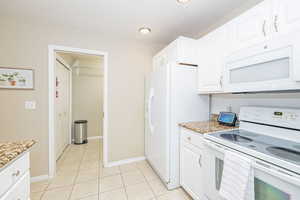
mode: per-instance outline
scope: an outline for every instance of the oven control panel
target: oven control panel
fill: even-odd
[[[280,111],[274,111],[273,114],[273,119],[289,120],[297,120],[299,116],[298,115],[296,112],[290,112],[286,111],[288,112]]]
[[[255,107],[248,106],[244,107],[241,107],[240,114],[240,120],[259,123],[272,125],[276,126],[280,126],[297,129],[300,129],[300,109],[285,108],[267,107]]]

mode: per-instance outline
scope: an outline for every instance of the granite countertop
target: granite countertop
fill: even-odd
[[[223,131],[236,129],[239,127],[233,127],[221,125],[215,120],[211,120],[209,121],[191,122],[181,123],[179,124],[180,126],[193,131],[203,134],[220,131]]]
[[[13,160],[19,156],[19,155],[28,150],[37,142],[33,140],[25,140],[27,141],[13,142],[0,142],[0,170],[7,165]]]

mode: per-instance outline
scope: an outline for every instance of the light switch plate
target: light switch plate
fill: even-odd
[[[25,101],[25,109],[28,110],[32,110],[36,109],[36,101]]]

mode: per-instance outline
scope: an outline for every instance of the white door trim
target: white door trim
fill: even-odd
[[[71,47],[62,46],[54,45],[48,45],[48,101],[49,105],[48,110],[48,120],[49,126],[48,124],[49,148],[49,167],[48,171],[49,175],[49,178],[54,178],[56,171],[56,163],[55,152],[54,127],[55,117],[54,113],[55,103],[54,105],[55,99],[55,51],[62,51],[66,52],[79,53],[95,55],[102,56],[104,57],[104,85],[103,87],[104,91],[103,110],[105,114],[103,121],[103,156],[104,166],[107,166],[108,162],[107,154],[108,152],[108,143],[107,139],[108,121],[108,53],[106,52],[92,50],[75,48]]]

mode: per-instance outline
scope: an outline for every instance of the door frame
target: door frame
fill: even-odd
[[[103,117],[103,158],[104,166],[107,166],[108,162],[108,139],[107,135],[108,129],[108,53],[106,52],[94,50],[76,48],[56,45],[48,45],[48,105],[48,134],[49,140],[48,145],[49,151],[48,168],[48,174],[49,178],[53,178],[56,173],[56,167],[55,144],[55,117],[54,113],[55,109],[55,61],[55,52],[60,51],[73,53],[90,54],[90,55],[103,56],[104,58],[104,70],[103,93],[103,111],[105,114]]]

